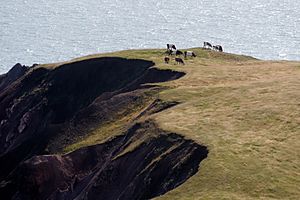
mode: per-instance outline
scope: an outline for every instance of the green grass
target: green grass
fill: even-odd
[[[113,136],[122,134],[131,126],[137,121],[135,120],[140,113],[157,98],[157,94],[160,89],[152,89],[139,93],[140,99],[134,102],[130,102],[126,107],[121,107],[109,116],[113,119],[111,120],[108,119],[101,123],[96,125],[86,134],[80,138],[75,138],[75,142],[71,144],[65,146],[61,153],[65,153],[73,151],[82,147],[88,146],[105,142],[107,140]]]
[[[209,151],[208,158],[201,162],[199,172],[179,187],[158,198],[159,199],[265,199],[299,199],[300,195],[300,98],[300,64],[296,62],[280,61],[261,61],[250,57],[209,51],[198,48],[192,48],[198,56],[193,59],[189,58],[184,66],[176,65],[174,61],[169,64],[163,64],[164,50],[160,49],[122,51],[98,55],[94,55],[72,60],[72,62],[84,59],[107,56],[115,56],[153,60],[158,68],[171,69],[187,72],[186,76],[178,80],[160,84],[171,88],[161,92],[158,97],[164,100],[182,102],[179,105],[153,116],[160,128],[178,133],[208,147]],[[81,144],[75,147],[91,144],[98,141],[96,137],[104,132],[111,133],[118,128],[118,124],[108,125],[105,129],[100,129],[88,139],[84,139]],[[58,67],[59,64],[43,65],[50,68]]]

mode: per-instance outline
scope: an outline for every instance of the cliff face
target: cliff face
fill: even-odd
[[[157,128],[152,121],[140,124],[136,124],[124,134],[110,140],[102,144],[86,147],[65,155],[36,156],[24,162],[16,171],[15,175],[11,179],[17,185],[13,186],[19,190],[15,193],[14,199],[73,199],[77,198],[82,199],[148,199],[163,194],[179,185],[198,171],[198,166],[201,160],[205,158],[207,154],[206,148],[200,146],[173,133],[167,133]],[[135,148],[131,147],[137,142],[140,144]]]
[[[86,136],[91,128],[113,120],[121,116],[125,116],[131,112],[128,108],[144,110],[147,100],[163,88],[145,86],[142,84],[174,80],[184,75],[183,73],[153,68],[154,63],[142,60],[131,60],[119,58],[97,58],[63,65],[52,70],[39,67],[27,68],[17,65],[7,74],[0,77],[0,163],[6,163],[0,166],[0,196],[17,199],[72,199],[79,197],[86,199],[142,199],[149,198],[162,194],[179,185],[196,172],[200,161],[207,156],[206,148],[172,133],[165,132],[156,127],[155,123],[151,121],[144,122],[134,125],[124,133],[101,144],[82,148],[65,155],[43,155],[52,152],[58,152],[67,145],[74,142],[73,138]],[[156,101],[137,118],[164,109],[165,105]]]

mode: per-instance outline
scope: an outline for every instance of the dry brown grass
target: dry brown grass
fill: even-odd
[[[300,64],[295,62],[248,61],[244,63],[231,63],[219,64],[206,62],[204,66],[200,61],[187,66],[185,70],[189,74],[176,82],[176,88],[162,93],[161,98],[184,102],[182,104],[155,117],[163,129],[178,132],[200,143],[208,146],[210,152],[207,159],[200,165],[200,172],[179,187],[160,198],[163,199],[298,199],[300,195],[299,189],[300,185],[300,70]]]
[[[168,65],[163,63],[164,50],[135,50],[88,56],[75,60],[80,60],[94,57],[113,56],[119,56],[129,58],[140,58],[154,61],[158,67],[175,69],[179,71],[184,71],[188,74],[179,80],[161,84],[173,88],[160,93],[160,99],[183,102],[179,105],[153,116],[162,129],[176,132],[207,146],[209,150],[208,158],[202,162],[198,173],[182,185],[159,198],[164,199],[300,199],[300,193],[300,66],[299,62],[275,61],[260,61],[250,57],[206,51],[199,48],[193,48],[199,57],[186,60],[186,66],[175,65],[174,61]],[[57,64],[44,65],[50,67],[57,67]]]

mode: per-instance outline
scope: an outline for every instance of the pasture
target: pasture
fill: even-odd
[[[262,61],[246,56],[206,50],[199,48],[187,49],[195,52],[198,57],[185,59],[185,65],[177,65],[172,56],[169,64],[164,62],[165,49],[132,50],[103,54],[97,54],[75,59],[71,62],[95,57],[114,56],[151,60],[155,62],[157,67],[164,69],[171,69],[179,71],[183,71],[187,74],[182,79],[160,84],[169,88],[159,93],[159,98],[168,101],[179,101],[179,105],[152,116],[162,129],[178,133],[208,147],[209,151],[207,159],[202,162],[198,173],[177,188],[162,196],[157,199],[289,199],[299,199],[300,193],[300,93],[300,63],[285,61]],[[42,65],[43,66],[53,68],[61,63]]]

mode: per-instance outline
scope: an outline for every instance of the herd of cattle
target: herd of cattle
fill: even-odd
[[[165,55],[164,61],[167,65],[170,61],[170,57],[169,56],[175,55],[175,59],[174,59],[177,64],[181,64],[183,65],[185,64],[182,58],[176,56],[178,56],[179,56],[183,55],[186,60],[188,56],[189,57],[196,57],[196,54],[192,51],[187,51],[181,52],[183,51],[178,50],[174,44],[167,44],[167,49],[166,54],[168,54],[168,56],[166,56]],[[219,52],[223,52],[223,49],[221,45],[212,45],[212,44],[208,42],[204,42],[203,48],[205,49],[219,51]]]

